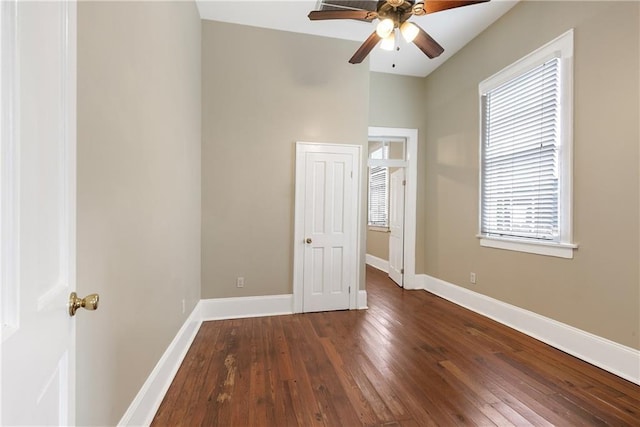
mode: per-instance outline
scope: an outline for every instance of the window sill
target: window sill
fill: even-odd
[[[378,232],[382,232],[386,233],[390,232],[390,231],[389,227],[372,226],[368,226],[368,230],[371,231]]]
[[[577,244],[537,242],[524,241],[515,239],[492,237],[488,237],[483,235],[479,235],[480,243],[481,247],[487,247],[535,254],[569,259],[573,259],[573,252],[578,246]]]

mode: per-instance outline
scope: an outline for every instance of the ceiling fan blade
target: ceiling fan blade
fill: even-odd
[[[428,0],[424,2],[424,9],[426,14],[428,14],[450,9],[455,8],[486,2],[491,0],[476,0],[460,1],[438,0]]]
[[[349,19],[369,21],[370,22],[377,18],[377,12],[373,11],[361,10],[329,10],[325,11],[313,11],[309,13],[308,18],[311,20],[322,20],[345,19]]]
[[[374,31],[365,41],[359,48],[352,57],[348,62],[352,64],[357,64],[361,63],[380,40],[382,38]]]
[[[440,54],[444,52],[444,48],[440,45],[429,35],[425,32],[422,28],[418,27],[419,31],[413,42],[418,48],[430,58],[432,59],[439,56]]]

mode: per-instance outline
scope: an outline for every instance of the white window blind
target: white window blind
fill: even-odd
[[[388,167],[384,166],[371,166],[369,170],[368,215],[368,225],[373,226],[388,227]],[[369,158],[373,160],[380,160],[388,158],[388,144],[383,143],[377,148],[370,152]]]
[[[369,174],[369,197],[368,204],[369,208],[368,219],[368,224],[372,226],[388,227],[388,167],[377,166],[379,167],[371,167]]]
[[[553,58],[540,65],[482,94],[482,174],[481,197],[481,235],[532,239],[559,242],[559,173],[558,168],[560,136],[560,58]]]

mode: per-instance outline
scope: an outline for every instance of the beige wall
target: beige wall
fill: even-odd
[[[384,260],[389,260],[389,237],[390,233],[387,231],[378,230],[374,230],[368,229],[367,234],[366,253],[368,254]]]
[[[424,88],[425,82],[423,78],[396,75],[384,73],[371,72],[370,79],[369,126],[405,128],[418,129],[417,213],[416,224],[416,273],[424,273],[425,247],[425,170],[423,166],[426,161],[426,134],[424,126],[424,115],[425,101]],[[368,238],[376,242],[383,239],[379,236],[371,236],[372,232],[368,232]],[[388,260],[388,242],[387,244],[387,258]]]
[[[202,47],[203,89],[202,202],[202,298],[258,295],[287,294],[292,292],[294,207],[294,159],[296,141],[311,141],[358,144],[363,146],[362,221],[366,221],[365,178],[369,77],[367,64],[356,66],[347,63],[359,43],[203,20]],[[245,278],[245,288],[235,288],[238,275]],[[364,249],[365,236],[363,231],[360,243]]]
[[[116,425],[200,297],[200,94],[200,21],[195,4],[190,2],[98,3],[79,2],[78,12],[78,170],[77,283],[81,294],[99,292],[101,299],[100,309],[93,313],[79,312],[77,324],[77,425]],[[181,310],[185,299],[186,313]]]
[[[426,219],[426,271],[429,275],[469,288],[469,272],[477,272],[477,283],[473,290],[634,348],[640,348],[639,205],[639,57],[639,4],[635,2],[526,2],[519,4],[427,78],[425,91],[426,109],[423,115],[427,141],[426,166],[426,204],[418,218]],[[575,31],[574,186],[574,236],[580,247],[571,260],[480,247],[476,235],[478,231],[478,83],[572,27]]]

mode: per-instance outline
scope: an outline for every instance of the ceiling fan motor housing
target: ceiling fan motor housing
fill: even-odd
[[[413,9],[415,6],[414,1],[400,0],[382,0],[378,2],[377,12],[379,20],[388,19],[392,19],[394,22],[396,27],[398,27],[414,14]]]

